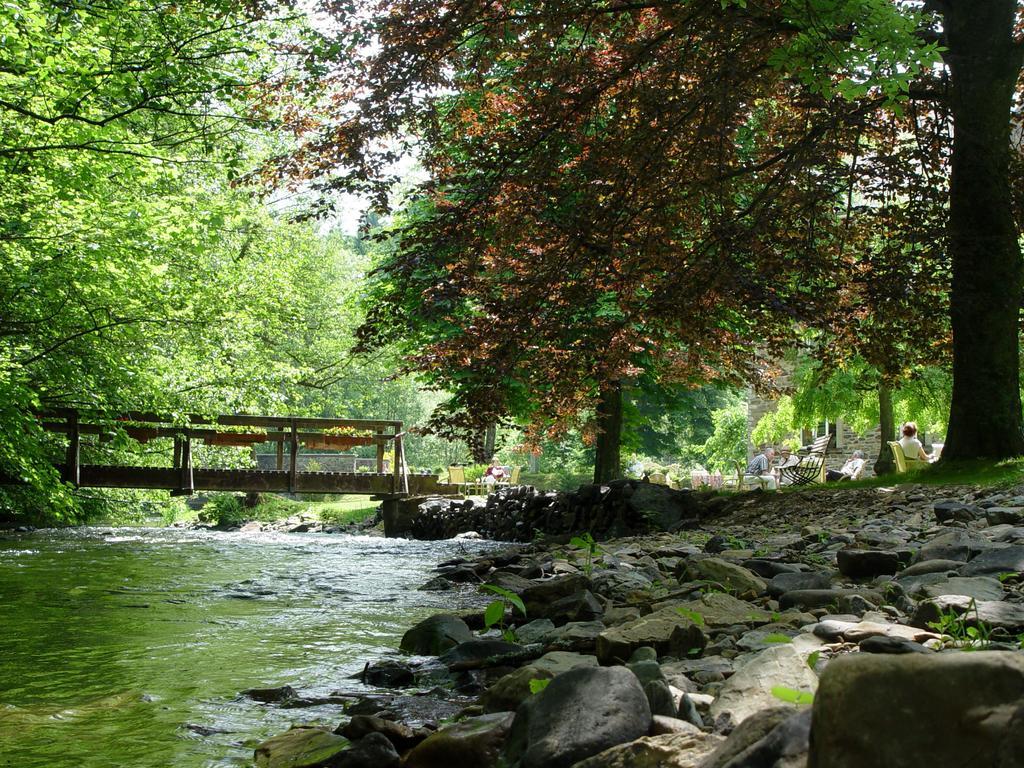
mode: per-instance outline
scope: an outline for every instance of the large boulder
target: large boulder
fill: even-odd
[[[437,656],[460,644],[474,639],[473,634],[466,623],[458,617],[439,613],[420,622],[407,631],[401,640],[400,649],[404,652],[412,654]]]
[[[329,765],[349,744],[348,739],[318,728],[309,728],[299,727],[275,736],[259,744],[254,750],[255,768],[318,768]]]
[[[577,762],[616,745],[635,740],[647,734],[652,722],[652,717],[644,691],[635,675],[624,667],[595,668],[581,667],[557,676],[543,691],[527,700],[518,708],[504,754],[505,760],[509,768],[567,768]]]
[[[720,743],[722,739],[717,735],[689,731],[644,737],[607,749],[596,755],[576,763],[572,768],[696,768],[703,765],[703,761]]]
[[[666,608],[604,631],[597,637],[596,652],[600,664],[624,663],[638,647],[647,646],[654,648],[658,654],[681,658],[700,653],[707,644],[707,638],[696,622],[672,608]]]
[[[407,754],[403,764],[404,768],[451,768],[455,766],[473,766],[477,768],[491,768],[496,765],[514,717],[512,712],[501,712],[469,718],[447,727],[428,737]]]
[[[1024,655],[1000,652],[917,655],[852,654],[834,659],[824,671],[814,703],[808,768],[860,768],[883,765],[887,768],[962,768],[969,765],[990,768],[1021,768],[1024,758]]]
[[[807,663],[807,656],[788,643],[760,652],[736,670],[734,674],[724,683],[710,709],[713,718],[728,717],[733,724],[738,724],[762,709],[777,706],[781,701],[772,691],[777,688],[806,693],[814,693],[819,680]]]

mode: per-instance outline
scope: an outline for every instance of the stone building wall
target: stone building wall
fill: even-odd
[[[880,429],[876,426],[863,435],[856,432],[842,420],[837,420],[835,424],[836,438],[826,457],[826,467],[839,470],[855,449],[863,451],[867,465],[864,473],[865,477],[873,476],[872,466],[878,455],[880,443]],[[761,397],[752,390],[748,390],[747,408],[748,459],[753,457],[756,447],[751,444],[749,436],[763,415],[775,411],[777,407],[777,400]],[[778,380],[781,386],[788,384],[787,378],[784,374]],[[802,437],[802,443],[811,441]],[[808,429],[813,429],[815,425],[808,425]]]

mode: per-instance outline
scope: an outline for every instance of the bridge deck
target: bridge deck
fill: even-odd
[[[404,490],[393,474],[321,472],[297,472],[291,482],[288,470],[263,470],[192,468],[192,489],[196,491],[217,491],[285,493],[289,492],[335,494],[406,495]],[[176,468],[91,465],[82,464],[79,468],[78,486],[86,487],[158,489],[175,491],[181,488],[181,470]],[[434,494],[444,492],[436,476],[409,475],[407,492],[411,495]]]
[[[140,412],[86,415],[74,409],[60,409],[38,414],[42,429],[67,437],[65,462],[58,464],[66,480],[76,486],[119,488],[162,489],[184,494],[197,491],[286,492],[404,496],[445,492],[448,486],[440,486],[435,476],[410,474],[405,458],[402,422],[385,420],[225,415],[213,417],[190,416],[173,420],[166,416]],[[193,460],[193,441],[214,446],[245,448],[255,454],[255,446],[268,443],[276,448],[276,469],[226,469],[196,466]],[[298,455],[300,445],[310,449],[333,450],[365,446],[373,448],[375,472],[299,472]],[[110,454],[101,447],[116,434],[142,444],[161,441],[171,450],[170,467],[155,467],[99,464]],[[91,452],[92,462],[82,461],[83,446]]]

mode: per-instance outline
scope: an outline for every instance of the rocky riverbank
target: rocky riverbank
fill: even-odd
[[[256,765],[267,768],[364,767],[650,768],[787,768],[1024,766],[1024,489],[902,487],[896,490],[824,488],[787,494],[751,493],[702,501],[675,531],[601,541],[591,547],[558,534],[470,559],[443,562],[425,589],[441,590],[486,583],[504,591],[505,610],[487,631],[483,612],[434,616],[408,630],[396,655],[369,661],[360,678],[377,693],[338,694],[345,716],[337,728],[301,727],[266,741],[255,750]],[[274,706],[303,706],[302,694],[291,690],[254,692]]]

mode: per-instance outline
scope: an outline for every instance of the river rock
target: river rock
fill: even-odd
[[[572,768],[697,768],[702,762],[721,743],[721,736],[685,730],[680,732],[648,736],[604,750],[598,754],[576,763]]]
[[[795,607],[807,610],[818,608],[827,608],[834,605],[838,606],[839,600],[845,596],[858,595],[872,604],[879,605],[883,602],[882,594],[877,591],[868,589],[854,589],[834,588],[832,589],[815,589],[793,590],[782,595],[779,599],[779,604],[783,609]]]
[[[984,516],[984,509],[978,505],[966,503],[954,500],[941,500],[934,503],[933,512],[937,522],[942,523],[952,520],[963,522],[970,522]]]
[[[408,664],[398,660],[385,658],[368,665],[359,676],[365,684],[382,687],[405,687],[413,685],[415,681],[415,673],[412,667]]]
[[[606,570],[594,575],[593,580],[593,590],[599,594],[616,601],[627,601],[637,595],[645,595],[652,585],[652,578],[639,570],[615,570]]]
[[[1024,508],[1020,507],[997,506],[985,509],[985,515],[988,526],[1005,525],[1019,525],[1024,523]]]
[[[680,603],[656,604],[657,609],[683,610],[700,616],[701,625],[710,628],[715,628],[752,623],[764,623],[770,621],[771,615],[762,608],[722,592],[712,592],[701,595],[698,599]]]
[[[980,600],[1001,600],[1004,596],[1004,588],[997,578],[984,576],[975,577],[957,577],[943,578],[935,583],[923,585],[919,594],[925,597],[938,597],[944,595],[964,595]]]
[[[544,618],[540,619],[535,619],[524,625],[515,629],[518,642],[526,644],[544,641],[549,633],[555,629],[555,624],[549,619]]]
[[[836,551],[837,564],[840,573],[852,579],[864,579],[882,575],[891,575],[896,573],[900,567],[899,555],[894,551],[863,550],[849,548]]]
[[[712,557],[689,560],[686,567],[686,575],[688,579],[695,581],[708,581],[722,586],[725,590],[742,598],[746,597],[755,598],[765,593],[767,588],[765,581],[748,569],[720,558]]]
[[[965,576],[972,576],[986,574],[1017,573],[1024,573],[1024,545],[1012,545],[1010,546],[988,549],[971,560],[960,572]]]
[[[518,709],[504,753],[507,764],[512,768],[564,768],[613,746],[637,739],[647,734],[652,718],[645,694],[636,676],[623,667],[595,668],[585,667],[571,670],[553,679],[547,688],[524,702]]]
[[[958,572],[964,565],[963,561],[936,559],[928,559],[913,564],[900,571],[896,578],[901,581],[906,578],[928,574],[941,573]]]
[[[560,599],[552,603],[544,610],[543,615],[557,625],[561,625],[571,622],[585,622],[599,619],[603,613],[603,607],[589,590],[582,590],[573,594]]]
[[[553,646],[567,650],[591,652],[595,649],[597,637],[607,628],[601,621],[589,621],[585,622],[571,622],[552,631],[546,638],[549,647]]]
[[[829,589],[832,585],[832,576],[830,572],[781,572],[771,578],[767,585],[768,594],[777,598],[786,592],[796,590],[813,589]]]
[[[442,654],[439,659],[444,665],[450,668],[458,664],[482,661],[490,658],[522,651],[522,646],[497,639],[477,639],[461,643]]]
[[[931,649],[919,643],[900,637],[884,635],[874,635],[861,640],[858,644],[859,651],[867,653],[900,654],[911,653],[933,653]]]
[[[945,595],[922,601],[910,621],[912,625],[923,628],[941,620],[942,615],[952,611],[965,616],[968,625],[980,621],[993,628],[1001,628],[1014,632],[1024,630],[1024,604],[1018,604],[1001,601],[976,601],[966,596],[958,595]]]
[[[965,766],[990,766],[994,768],[1020,768],[1024,750],[1024,654],[994,652],[917,655],[852,654],[834,659],[824,671],[814,703],[808,768],[861,768],[883,764],[888,768],[961,768]]]
[[[776,707],[759,711],[742,722],[700,767],[707,768],[803,768],[808,750],[811,724],[811,708],[794,711],[792,707]]]
[[[538,669],[545,670],[556,676],[575,668],[582,667],[595,667],[599,665],[598,657],[592,655],[566,651],[550,651],[531,663],[532,666]]]
[[[631,622],[610,628],[598,635],[596,647],[597,657],[601,664],[623,663],[629,659],[634,650],[642,646],[651,646],[661,655],[684,657],[694,652],[699,654],[707,643],[707,639],[699,626],[691,619],[683,616],[675,609],[669,608],[655,612]]]
[[[571,574],[540,580],[531,580],[529,586],[518,592],[525,605],[527,612],[527,616],[540,617],[546,616],[546,612],[552,604],[561,599],[590,588],[589,580],[581,574]]]
[[[298,727],[264,741],[255,748],[254,753],[256,768],[320,768],[327,765],[348,746],[349,740],[319,728]]]
[[[474,635],[463,620],[455,616],[444,614],[438,614],[423,620],[407,631],[401,640],[400,649],[404,652],[417,655],[439,656],[448,650],[460,644],[474,639]]]
[[[932,538],[921,547],[916,556],[915,561],[920,562],[930,560],[946,560],[966,562],[972,557],[978,554],[986,545],[982,539],[964,530],[954,530]]]
[[[381,734],[391,743],[398,752],[403,752],[411,748],[427,737],[431,733],[425,729],[414,729],[404,724],[370,715],[354,715],[349,721],[335,729],[336,734],[343,736],[353,742],[361,740],[373,733]]]
[[[254,688],[243,691],[242,694],[255,701],[266,703],[285,703],[297,699],[298,695],[295,689],[290,686],[286,685],[284,686],[269,688]]]
[[[532,665],[520,668],[500,678],[487,689],[481,697],[481,702],[485,713],[502,712],[500,711],[514,712],[523,701],[533,694],[530,688],[531,681],[551,679],[555,674],[549,669]]]
[[[428,737],[406,755],[403,764],[404,768],[452,768],[456,766],[473,766],[477,768],[491,768],[496,765],[514,717],[512,712],[499,712],[466,719],[445,728]]]
[[[711,714],[716,720],[724,715],[729,717],[732,723],[738,724],[760,710],[778,705],[779,701],[772,693],[772,689],[777,687],[811,693],[817,688],[818,678],[806,663],[806,656],[788,643],[760,652],[736,669],[735,673],[725,681],[711,707]]]
[[[329,762],[329,768],[398,768],[401,764],[400,756],[394,745],[383,733],[370,733]]]

